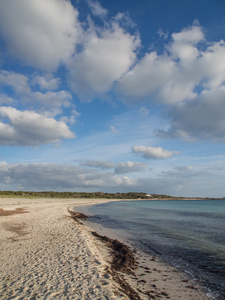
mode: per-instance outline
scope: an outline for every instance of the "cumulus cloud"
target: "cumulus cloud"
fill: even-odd
[[[201,54],[192,62],[188,61],[188,66],[180,66],[177,72],[170,81],[163,86],[158,93],[157,98],[160,102],[160,98],[164,102],[176,104],[183,105],[178,103],[184,101],[192,103],[194,105],[198,106],[199,94],[203,94],[207,92],[212,89],[212,91],[223,86],[225,81],[225,41],[221,41],[218,43],[214,43],[207,47],[205,51],[201,51]]]
[[[57,90],[60,82],[60,78],[50,78],[42,76],[34,76],[32,81],[32,85],[37,85],[39,86],[41,90]]]
[[[41,0],[37,1],[21,0],[20,2],[9,0],[0,2],[0,33],[8,46],[8,50],[27,64],[50,72],[56,70],[61,63],[67,68],[69,83],[75,93],[84,99],[89,100],[97,96],[104,96],[109,92],[117,92],[121,100],[125,103],[147,101],[168,105],[170,109],[168,115],[172,124],[169,129],[159,131],[160,136],[179,137],[191,141],[198,139],[211,139],[224,142],[225,136],[222,112],[224,108],[225,56],[225,41],[207,43],[203,28],[196,22],[179,32],[172,33],[164,49],[160,54],[155,51],[150,51],[138,60],[137,55],[140,45],[140,40],[138,34],[125,31],[125,15],[120,13],[109,21],[104,20],[104,26],[99,29],[89,17],[82,30],[78,18],[78,12],[70,1],[60,0]],[[72,95],[66,91],[57,91],[60,83],[59,78],[52,78],[51,75],[33,76],[31,81],[27,76],[10,71],[0,71],[0,83],[3,87],[0,92],[0,104],[14,105],[16,101],[31,110],[35,109],[46,116],[54,116],[62,114],[64,108],[72,107]],[[88,3],[94,16],[105,17],[107,12],[98,1],[89,0]],[[75,121],[74,116],[60,116],[62,120],[70,119],[71,124]],[[148,111],[144,106],[138,111],[142,115],[147,115]],[[12,130],[11,125],[2,122],[2,127]],[[16,95],[6,94],[8,88],[12,89]],[[159,35],[166,37],[163,32],[159,30]],[[112,132],[115,128],[111,127]]]
[[[184,29],[180,32],[172,34],[172,41],[165,45],[165,50],[163,54],[159,54],[154,51],[146,54],[141,60],[137,62],[133,69],[122,76],[117,85],[117,90],[123,98],[125,102],[138,102],[142,99],[148,99],[159,103],[174,104],[184,101],[195,99],[198,95],[197,90],[209,89],[221,86],[225,80],[225,65],[224,61],[225,51],[225,42],[223,41],[207,44],[202,27],[197,24]],[[199,43],[204,43],[204,51],[203,47],[199,47]]]
[[[187,99],[191,99],[195,97],[194,89],[201,81],[206,73],[197,71],[196,63],[203,54],[197,48],[197,43],[204,41],[204,35],[202,29],[199,25],[194,25],[192,26],[181,31],[181,32],[172,34],[172,42],[166,45],[164,53],[160,55],[155,51],[148,53],[136,64],[134,68],[124,75],[120,80],[117,87],[119,93],[123,96],[126,102],[136,101],[140,101],[140,99],[153,99],[158,102],[171,103],[176,103]]]
[[[101,29],[93,28],[90,32],[86,34],[83,46],[83,50],[73,58],[68,67],[70,70],[70,79],[71,85],[74,91],[84,97],[89,98],[95,95],[107,93],[112,88],[114,83],[126,72],[127,72],[136,59],[135,51],[139,45],[139,41],[138,37],[123,30],[115,20],[110,26],[110,28],[105,28]]]
[[[182,65],[187,68],[190,66],[188,65],[197,59],[200,54],[201,54],[197,47],[197,44],[204,41],[205,39],[203,31],[199,24],[194,25],[192,26],[184,29],[180,32],[176,33],[173,33],[172,36],[173,41],[170,46],[169,50],[173,58],[178,59],[181,64]]]
[[[134,68],[123,76],[119,82],[117,89],[119,93],[126,96],[127,101],[140,101],[140,98],[143,99],[147,98],[151,94],[156,92],[158,88],[169,81],[171,77],[173,77],[176,71],[176,68],[171,58],[166,55],[158,56],[156,52],[152,52],[146,54],[142,60],[136,64]]]
[[[196,67],[195,65],[195,70],[197,74],[200,73],[201,78],[203,81],[203,88],[207,89],[211,89],[219,87],[224,84],[225,80],[225,41],[219,41],[221,42],[216,42],[211,44],[202,55],[197,62]]]
[[[0,86],[8,86],[12,88],[16,93],[21,94],[26,94],[30,92],[30,88],[28,83],[28,79],[25,75],[17,73],[16,73],[12,71],[1,70],[0,73]]]
[[[197,43],[204,40],[204,34],[201,27],[199,26],[197,21],[195,21],[193,25],[194,26],[191,26],[182,30],[181,32],[177,33],[173,33],[172,36],[174,40],[174,41],[182,43],[198,44]]]
[[[77,10],[72,5],[70,1],[58,0],[38,0],[33,1],[27,0],[16,1],[12,0],[0,1],[0,31],[8,46],[9,51],[28,65],[37,67],[41,69],[51,71],[57,68],[60,63],[67,61],[74,51],[74,47],[77,41],[79,29],[79,24],[77,20],[78,14]]]
[[[74,109],[70,111],[70,115],[65,116],[65,115],[60,118],[60,121],[62,121],[66,123],[71,124],[71,125],[76,123],[77,119],[81,114]]]
[[[61,91],[55,92],[51,92],[49,91],[45,93],[39,92],[33,92],[28,95],[28,97],[26,97],[28,103],[29,102],[38,105],[44,109],[48,108],[50,109],[54,108],[58,108],[62,106],[67,107],[69,107],[71,103],[72,95],[68,92],[63,90]]]
[[[146,169],[147,165],[145,163],[135,162],[128,161],[126,162],[119,162],[116,166],[114,172],[117,174],[123,174],[133,172],[140,172]]]
[[[4,94],[0,94],[0,105],[7,104],[8,105],[12,105],[14,103],[14,99]]]
[[[159,135],[163,136],[180,138],[190,141],[205,139],[220,141],[225,141],[224,118],[222,113],[224,110],[224,99],[225,65],[225,41],[206,43],[204,33],[202,27],[196,24],[184,29],[180,32],[172,34],[172,40],[166,47],[166,52],[160,55],[155,52],[151,52],[145,55],[143,59],[136,64],[136,66],[123,76],[120,80],[117,87],[125,102],[138,102],[142,99],[146,99],[153,100],[157,103],[165,103],[170,105],[169,111],[166,115],[170,118],[171,124],[170,129],[159,131]],[[199,43],[204,43],[204,47],[199,47]]]
[[[62,113],[62,108],[71,107],[72,105],[72,96],[69,92],[64,90],[56,91],[51,91],[58,88],[59,78],[50,78],[42,76],[26,76],[19,73],[2,70],[0,73],[0,86],[4,93],[5,89],[9,87],[14,91],[13,96],[14,98],[5,95],[5,93],[0,94],[0,104],[17,104],[14,102],[19,102],[29,108],[34,109],[47,115],[55,116]],[[41,91],[37,91],[36,84],[40,89]]]
[[[80,165],[82,166],[89,167],[98,168],[103,170],[110,169],[114,168],[115,166],[116,165],[112,162],[101,161],[89,160],[84,160],[86,161],[81,161]]]
[[[203,91],[195,100],[183,103],[178,105],[174,107],[170,110],[169,114],[171,121],[171,127],[167,130],[159,130],[158,134],[161,136],[165,136],[175,138],[181,138],[188,141],[207,140],[221,141],[225,142],[225,121],[224,117],[225,105],[225,86],[215,89]]]
[[[193,99],[198,95],[195,91],[196,82],[195,81],[194,76],[192,76],[192,72],[188,71],[182,71],[178,69],[177,70],[177,71],[171,79],[170,81],[166,82],[158,92],[155,98],[156,101],[174,105],[175,104],[181,102],[185,100],[189,100]]]
[[[64,122],[56,120],[52,118],[48,118],[35,112],[31,111],[19,111],[14,108],[10,107],[0,107],[0,114],[3,119],[6,119],[6,123],[0,122],[0,144],[3,145],[35,146],[42,144],[56,143],[63,139],[75,138],[75,136]]]
[[[169,151],[164,149],[160,147],[152,147],[138,146],[134,146],[133,148],[132,146],[132,151],[137,154],[139,154],[145,158],[150,159],[166,159],[174,155],[176,155],[180,153],[177,151]]]

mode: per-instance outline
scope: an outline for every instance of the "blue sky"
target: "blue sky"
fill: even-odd
[[[31,190],[127,192],[131,191],[185,196],[224,197],[225,161],[224,145],[225,139],[225,18],[225,2],[221,0],[178,1],[156,0],[127,1],[57,0],[8,0],[0,2],[0,190]]]

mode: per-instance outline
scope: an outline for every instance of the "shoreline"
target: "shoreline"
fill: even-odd
[[[89,213],[88,208],[90,206],[83,206],[77,210],[75,206],[74,208],[76,211],[78,220],[80,214],[82,219],[81,222],[83,225],[88,227],[84,230],[88,230],[95,235],[101,240],[109,239],[112,241],[117,241],[122,245],[124,245],[130,249],[134,256],[135,262],[135,266],[132,270],[133,274],[122,274],[122,280],[133,288],[134,292],[138,292],[139,297],[134,299],[206,299],[212,298],[207,296],[207,289],[199,285],[197,281],[184,272],[174,267],[161,259],[159,255],[151,251],[147,253],[137,248],[137,245],[133,244],[127,238],[117,234],[117,230],[112,230],[104,227],[100,224],[88,220],[89,216],[84,215]]]
[[[32,299],[110,299],[114,300],[121,299],[198,299],[209,299],[202,291],[176,270],[168,267],[155,256],[149,257],[131,248],[130,261],[134,263],[133,267],[128,266],[129,272],[113,269],[111,249],[109,245],[113,239],[101,237],[92,233],[92,229],[85,225],[81,220],[74,222],[69,212],[74,207],[109,202],[113,199],[46,199],[0,198],[0,208],[4,210],[0,213],[1,263],[2,267],[1,276],[0,299]],[[132,258],[133,254],[135,258],[135,264]],[[115,247],[120,247],[121,242]]]

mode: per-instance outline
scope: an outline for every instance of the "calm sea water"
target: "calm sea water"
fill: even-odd
[[[161,256],[165,260],[180,269],[188,273],[193,278],[197,278],[201,284],[207,287],[215,299],[225,299],[225,200],[213,200],[173,201],[138,201],[112,202],[105,204],[96,205],[89,208],[90,213],[92,214],[91,221],[99,223],[106,228],[122,231],[124,236],[128,238],[144,251],[149,251]]]

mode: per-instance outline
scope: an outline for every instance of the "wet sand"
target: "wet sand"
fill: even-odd
[[[83,219],[73,213],[73,206],[78,206],[106,202],[110,200],[98,199],[42,199],[0,198],[0,237],[1,241],[0,252],[1,265],[0,280],[0,299],[113,299],[196,299],[208,299],[206,296],[194,282],[189,282],[186,276],[161,261],[155,255],[150,256],[135,250],[130,246],[95,232],[84,223]]]

